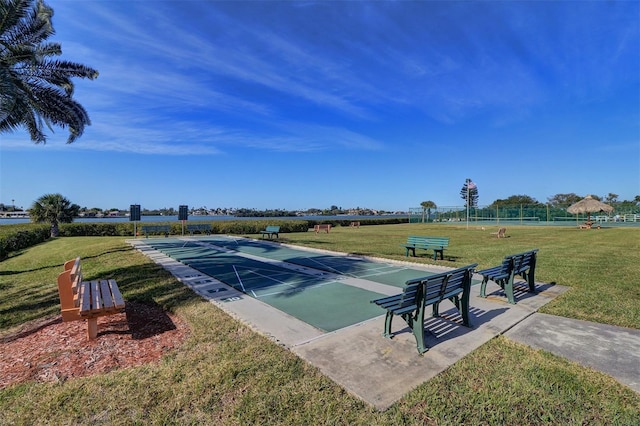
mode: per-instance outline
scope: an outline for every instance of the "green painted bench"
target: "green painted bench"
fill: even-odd
[[[142,227],[142,231],[145,235],[146,239],[147,238],[151,235],[163,235],[167,238],[170,232],[170,225],[143,225]]]
[[[513,285],[515,276],[519,275],[528,282],[529,292],[535,293],[535,272],[536,260],[538,249],[537,249],[513,255],[506,256],[501,265],[476,272],[483,276],[480,292],[481,297],[486,298],[486,286],[489,280],[496,282],[504,291],[507,297],[508,303],[515,304]]]
[[[402,293],[370,301],[387,310],[383,336],[389,338],[394,337],[391,329],[393,316],[397,315],[404,319],[414,334],[419,354],[423,354],[429,349],[425,343],[424,319],[426,306],[432,305],[432,316],[439,317],[439,304],[446,299],[451,300],[459,311],[465,326],[471,327],[469,316],[469,299],[472,275],[477,264],[473,264],[446,272],[409,280],[405,284]]]
[[[187,229],[190,234],[190,235],[194,235],[194,233],[198,232],[202,234],[210,235],[211,233],[211,224],[187,224]]]
[[[263,239],[266,234],[270,239],[275,235],[277,239],[278,237],[279,239],[280,226],[267,226],[265,230],[259,231],[262,236]]]
[[[445,237],[416,236],[415,236],[409,236],[406,243],[402,245],[406,250],[406,255],[408,258],[410,250],[415,258],[416,254],[416,249],[433,250],[434,254],[434,260],[437,260],[438,252],[440,255],[440,259],[443,260],[443,253],[449,244],[449,238]]]

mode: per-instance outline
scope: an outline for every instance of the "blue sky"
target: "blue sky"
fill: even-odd
[[[542,202],[559,193],[618,195],[621,201],[640,194],[640,1],[529,2],[335,1],[325,2],[48,0],[54,11],[55,41],[62,43],[62,58],[91,66],[101,72],[97,81],[76,80],[75,98],[86,107],[92,122],[80,139],[68,146],[66,131],[56,127],[45,145],[33,145],[24,131],[0,135],[0,202],[27,207],[43,194],[59,192],[81,207],[125,208],[134,203],[150,209],[180,206],[302,209],[331,207],[405,210],[429,199],[441,207],[463,205],[459,192],[467,177],[477,183],[480,206],[514,195],[528,195]]]

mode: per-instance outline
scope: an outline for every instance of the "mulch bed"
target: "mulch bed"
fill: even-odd
[[[18,383],[30,381],[41,382],[62,382],[68,379],[104,373],[117,369],[140,365],[156,361],[164,354],[182,344],[190,332],[188,325],[179,316],[167,313],[161,307],[126,301],[125,312],[98,318],[98,338],[90,342],[87,338],[87,330],[86,321],[63,322],[60,316],[30,322],[0,337],[0,389]]]

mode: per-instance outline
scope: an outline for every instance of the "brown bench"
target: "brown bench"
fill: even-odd
[[[91,340],[97,338],[97,317],[121,313],[126,305],[115,280],[111,279],[101,280],[83,281],[80,257],[65,262],[64,271],[58,275],[58,287],[63,321],[87,320],[87,338]]]
[[[354,227],[359,228],[360,226],[360,222],[358,221],[354,221],[350,222],[350,227]]]
[[[321,231],[326,231],[328,234],[331,228],[331,224],[320,224],[314,226],[314,230],[316,234],[320,232]]]
[[[499,228],[497,232],[492,232],[491,235],[497,235],[497,238],[506,238],[506,228],[502,227],[500,228]]]

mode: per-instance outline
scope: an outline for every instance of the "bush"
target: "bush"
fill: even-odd
[[[78,223],[62,224],[60,227],[60,231],[59,236],[63,237],[74,236],[133,236],[133,224],[130,222],[117,222],[113,223],[95,222],[89,223]]]
[[[259,219],[257,220],[208,221],[190,222],[201,224],[210,223],[213,234],[248,235],[257,234],[270,225],[280,226],[280,233],[306,232],[317,224],[331,223],[332,227],[341,226],[349,226],[352,221],[351,219],[338,220],[307,220],[297,219],[267,220]],[[47,240],[50,236],[50,226],[45,224],[19,224],[17,225],[4,225],[0,227],[0,260],[7,258],[9,253],[24,249]],[[83,222],[79,223],[60,224],[60,237],[81,236],[113,236],[134,237],[134,224],[130,222]],[[171,228],[170,235],[182,235],[182,223],[173,221],[171,222],[137,222],[137,229],[139,235],[143,235],[141,227],[147,225],[169,225]],[[396,218],[376,219],[359,220],[361,226],[387,224],[406,223],[406,219]],[[185,234],[187,234],[185,225]]]
[[[0,260],[6,259],[10,253],[25,249],[32,246],[43,242],[50,238],[50,227],[47,225],[22,225],[18,226],[8,225],[11,229],[3,229],[3,230],[0,236]]]

